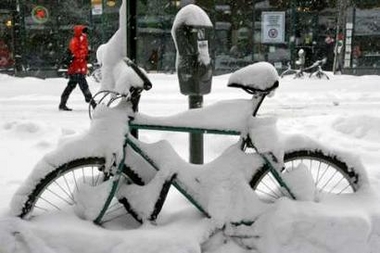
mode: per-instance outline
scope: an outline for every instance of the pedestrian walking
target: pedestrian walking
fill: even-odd
[[[67,72],[69,79],[68,83],[61,96],[61,100],[59,106],[59,110],[70,111],[73,109],[68,108],[66,104],[71,93],[75,88],[78,83],[87,103],[91,103],[91,107],[95,108],[96,104],[92,99],[92,95],[89,89],[88,84],[86,80],[87,68],[88,53],[88,48],[87,27],[82,25],[77,25],[73,27],[74,35],[69,44],[69,49],[73,57],[72,61],[69,66]]]

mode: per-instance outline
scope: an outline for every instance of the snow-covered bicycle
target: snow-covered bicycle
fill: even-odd
[[[54,211],[74,210],[79,216],[101,224],[121,215],[131,214],[138,222],[154,221],[160,212],[171,186],[175,187],[198,209],[205,215],[222,223],[239,224],[252,224],[261,211],[277,199],[284,196],[304,200],[314,200],[333,195],[354,193],[366,178],[360,164],[343,152],[330,149],[306,137],[297,135],[284,137],[277,131],[275,118],[257,116],[257,112],[265,97],[274,91],[279,85],[279,77],[273,66],[265,62],[256,63],[243,68],[230,75],[228,86],[241,88],[252,95],[252,99],[236,99],[224,101],[202,108],[189,110],[169,117],[154,117],[139,113],[136,109],[143,91],[151,89],[152,85],[146,73],[126,58],[125,62],[129,72],[125,87],[117,91],[102,91],[97,94],[98,105],[94,111],[89,110],[92,117],[91,127],[87,132],[64,141],[53,151],[43,157],[13,197],[11,207],[15,215],[24,218],[29,218]],[[239,136],[237,143],[230,146],[216,159],[203,165],[196,165],[183,161],[166,139],[155,143],[146,143],[134,137],[131,133],[133,129],[139,129]]]

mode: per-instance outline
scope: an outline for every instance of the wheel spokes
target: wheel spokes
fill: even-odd
[[[337,166],[323,159],[319,159],[315,157],[310,157],[306,156],[304,157],[295,157],[295,158],[285,162],[285,167],[281,174],[289,173],[299,166],[306,167],[314,182],[317,191],[324,194],[337,194],[335,195],[353,193],[355,190],[347,174],[346,174]],[[278,198],[287,195],[277,181],[269,171],[266,171],[260,179],[257,185],[255,185],[255,190],[261,199],[272,202]]]
[[[29,196],[29,200],[25,203],[27,208],[23,217],[29,218],[52,212],[63,211],[74,212],[81,217],[91,220],[95,209],[92,209],[99,207],[99,213],[104,204],[102,198],[96,197],[107,195],[109,192],[108,182],[105,182],[113,176],[104,172],[104,159],[98,158],[90,158],[88,159],[82,159],[71,161],[48,174],[45,177],[36,188],[36,193]],[[102,224],[120,218],[124,216],[128,219],[128,214],[123,206],[114,197],[103,218]]]
[[[75,197],[75,193],[81,191],[81,185],[88,185],[92,187],[98,185],[103,181],[102,178],[104,178],[103,173],[100,169],[100,165],[87,165],[83,166],[79,166],[65,172],[57,177],[48,184],[41,193],[36,199],[34,207],[37,209],[33,210],[33,215],[39,215],[39,211],[43,211],[46,212],[59,210],[60,211],[64,210],[76,203]]]

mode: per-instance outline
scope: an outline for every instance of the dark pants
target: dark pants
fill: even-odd
[[[74,75],[69,75],[69,81],[61,96],[61,99],[60,106],[65,106],[69,97],[71,93],[75,88],[78,83],[80,85],[79,86],[85,98],[85,100],[88,104],[91,101],[92,97],[92,95],[89,89],[88,84],[86,80],[85,75],[81,74],[72,74]]]

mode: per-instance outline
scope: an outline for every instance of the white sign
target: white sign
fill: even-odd
[[[262,34],[261,39],[262,37],[262,43],[284,43],[285,41],[285,12],[262,12],[262,16],[261,27]]]
[[[101,15],[103,12],[102,4],[93,4],[92,7],[92,15]]]

